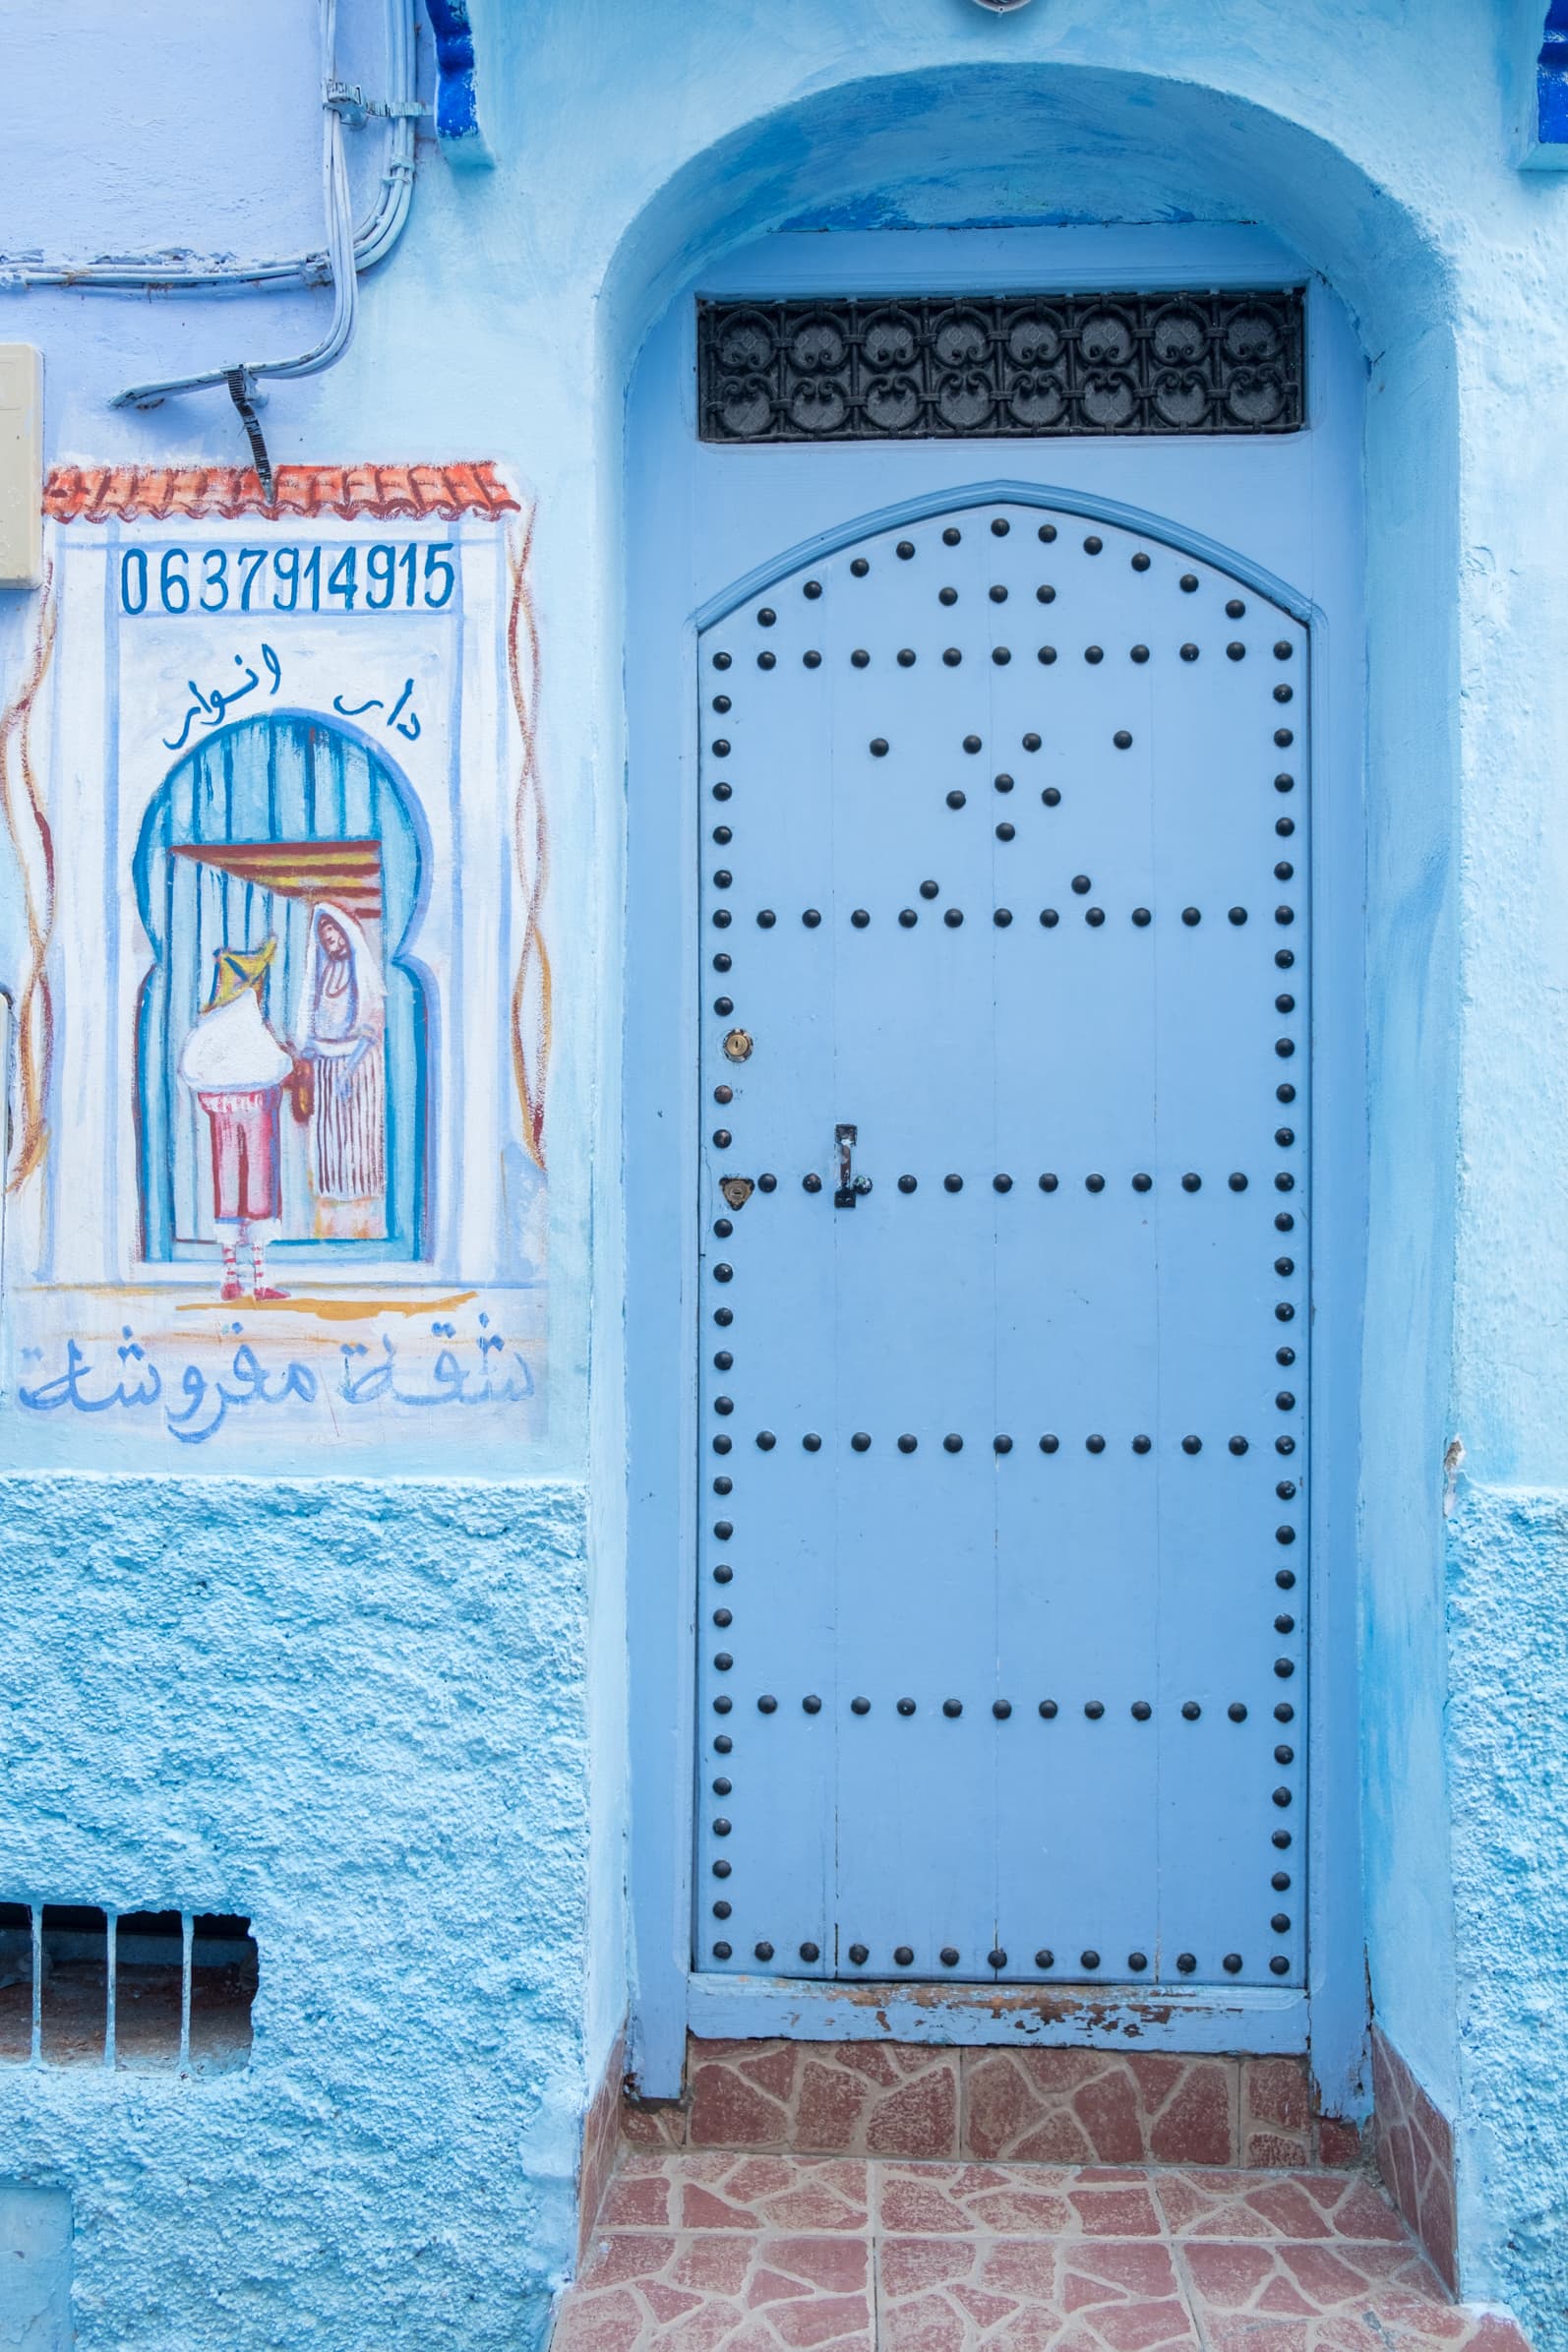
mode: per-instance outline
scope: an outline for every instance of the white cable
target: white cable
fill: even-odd
[[[331,251],[289,257],[221,262],[114,256],[82,263],[0,253],[0,292],[13,288],[63,286],[75,291],[145,292],[220,295],[265,290],[292,283],[327,284],[333,271]],[[388,127],[385,164],[373,209],[353,234],[354,268],[363,271],[378,264],[393,246],[406,219],[413,176],[414,121],[418,109],[413,87],[413,49],[410,0],[388,0]]]
[[[331,367],[348,346],[356,325],[358,292],[354,234],[340,112],[329,100],[334,78],[337,0],[319,0],[324,101],[323,185],[327,226],[327,264],[333,291],[332,317],[323,340],[297,357],[272,361],[246,362],[176,379],[132,387],[115,396],[111,406],[149,407],[175,393],[208,389],[231,389],[237,376],[247,392],[263,377],[296,378]],[[401,11],[394,0],[389,19],[390,44],[393,34],[393,20],[401,27]],[[398,61],[394,55],[388,60],[394,69]]]

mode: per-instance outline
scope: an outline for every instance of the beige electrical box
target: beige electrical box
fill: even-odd
[[[42,573],[42,355],[36,347],[20,343],[0,343],[0,588],[37,586]]]

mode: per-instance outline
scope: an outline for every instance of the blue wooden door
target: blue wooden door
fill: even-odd
[[[950,511],[868,535],[748,596],[699,638],[701,997],[700,1539],[694,1965],[704,1971],[921,1980],[1299,1985],[1304,1980],[1308,1014],[1306,626],[1248,586],[1154,536],[1025,503],[955,501]]]

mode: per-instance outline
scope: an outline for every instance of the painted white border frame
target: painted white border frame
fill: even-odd
[[[883,504],[847,489],[839,518],[703,593],[694,541],[716,458],[734,470],[725,485],[744,491],[746,467],[779,452],[698,444],[695,418],[694,295],[735,294],[1300,283],[1310,272],[1264,231],[1185,227],[776,236],[727,259],[681,291],[644,346],[628,401],[628,863],[625,1124],[633,1989],[630,2066],[643,2095],[672,2096],[680,2089],[687,2033],[1311,2054],[1326,2111],[1358,2111],[1366,2027],[1360,1863],[1360,1741],[1357,1667],[1360,1341],[1366,1224],[1363,553],[1360,485],[1362,362],[1347,318],[1323,286],[1311,286],[1308,307],[1308,434],[1201,447],[1250,454],[1260,488],[1281,452],[1306,460],[1313,503],[1337,527],[1316,534],[1314,598],[1198,530],[1104,494],[1108,455],[1135,474],[1173,440],[921,443],[933,490]],[[904,1986],[704,1975],[691,1969],[696,1541],[697,835],[694,636],[705,623],[794,564],[905,516],[1001,496],[1121,521],[1221,564],[1311,622],[1314,770],[1314,1240],[1308,1977],[1306,1989],[956,1988],[941,2000]],[[838,445],[865,484],[869,444]],[[1055,479],[1022,483],[1008,469],[1032,462]]]

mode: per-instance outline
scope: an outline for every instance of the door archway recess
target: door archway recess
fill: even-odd
[[[224,729],[176,763],[153,798],[143,821],[133,868],[137,905],[154,955],[137,1003],[135,1099],[142,1256],[151,1264],[205,1253],[211,1244],[199,1112],[176,1072],[180,1048],[203,1002],[216,946],[256,947],[272,935],[278,942],[270,984],[269,1018],[286,1040],[300,996],[314,906],[340,906],[380,944],[386,993],[386,1194],[364,1237],[326,1239],[313,1229],[304,1171],[285,1191],[282,1244],[306,1244],[331,1256],[417,1259],[427,1255],[429,983],[405,953],[423,904],[428,865],[412,791],[385,758],[351,732],[308,714],[278,713]]]

